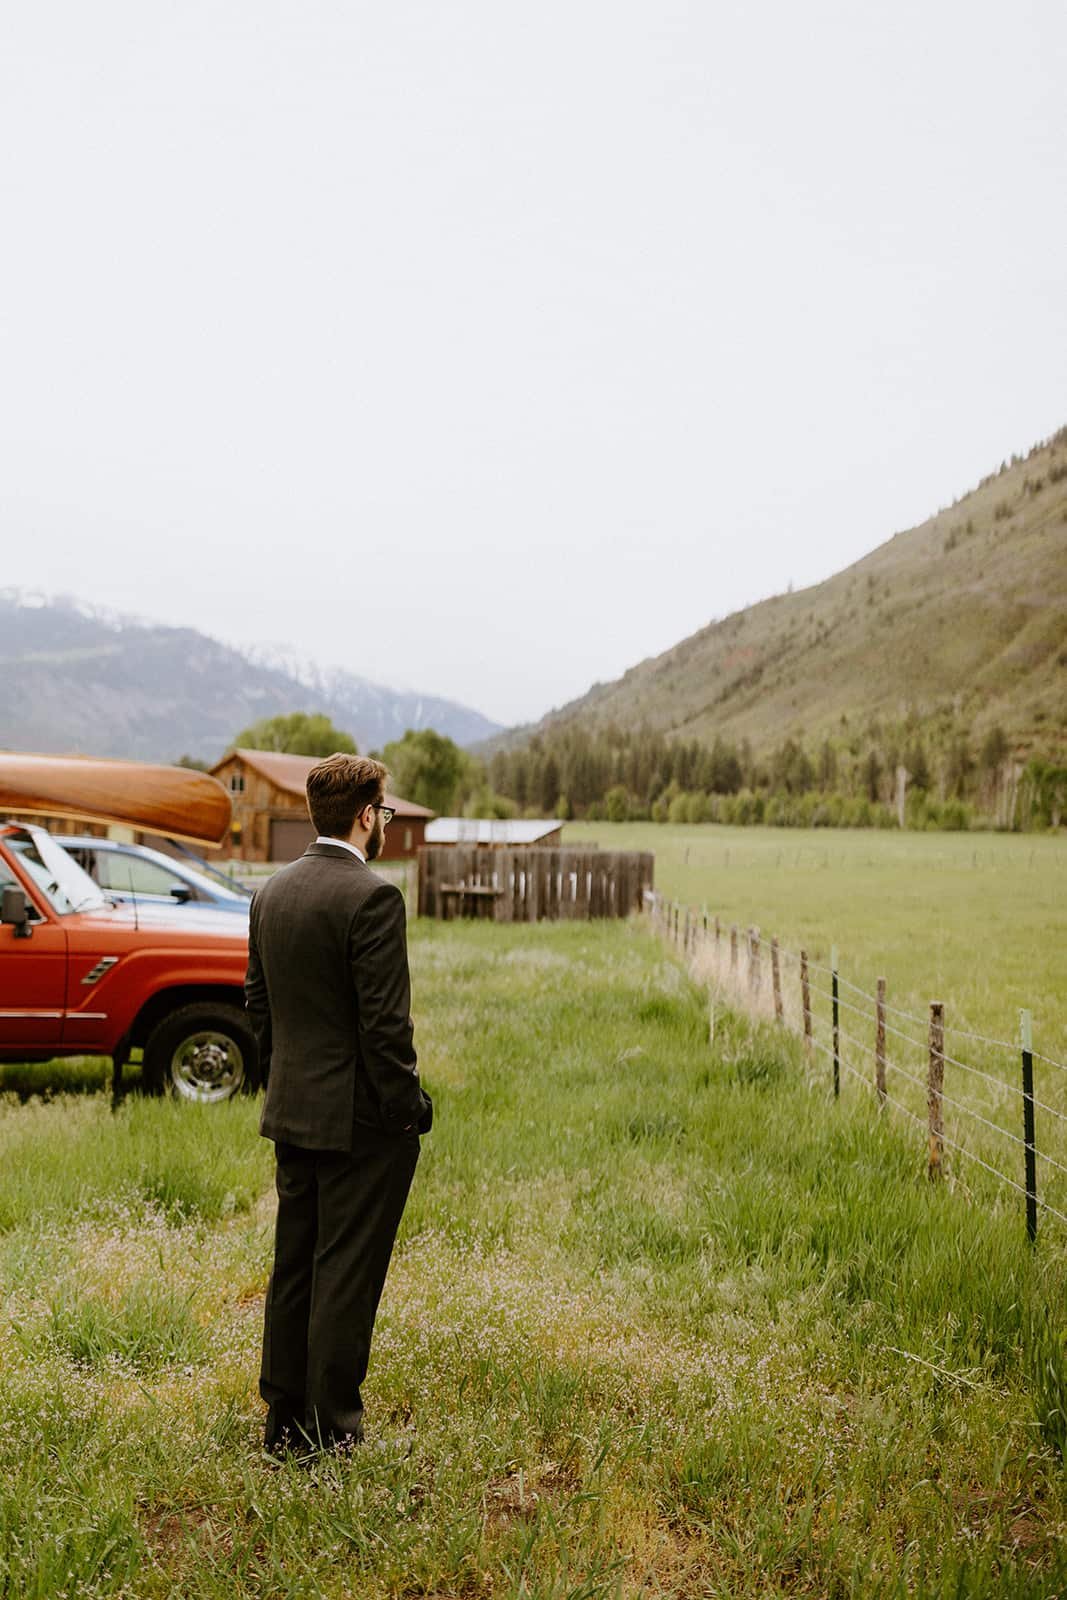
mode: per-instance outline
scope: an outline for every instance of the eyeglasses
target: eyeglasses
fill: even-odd
[[[388,825],[392,820],[395,815],[395,808],[382,804],[373,804],[372,808],[381,813],[383,825]]]

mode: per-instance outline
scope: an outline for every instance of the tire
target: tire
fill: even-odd
[[[148,1093],[168,1093],[192,1103],[213,1104],[255,1091],[260,1086],[256,1042],[243,1011],[224,1003],[196,1002],[180,1007],[163,1018],[152,1031],[144,1047],[143,1077]]]

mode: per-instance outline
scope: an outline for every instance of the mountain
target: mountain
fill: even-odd
[[[779,595],[716,622],[544,718],[542,722],[494,740],[493,745],[525,743],[535,734],[561,725],[647,727],[671,736],[748,738],[757,753],[792,737],[809,741],[871,722],[951,716],[980,734],[999,723],[1019,751],[1067,749],[1067,427],[1023,457],[1013,457],[969,494],[914,529],[900,533],[843,572],[807,590]]]
[[[497,733],[498,725],[473,710],[444,699],[388,689],[350,673],[326,669],[276,650],[242,651],[189,628],[163,626],[90,607],[73,600],[9,590],[0,591],[0,747],[170,761],[185,753],[210,762],[218,759],[238,732],[261,717],[298,710],[323,711],[364,750],[380,747],[409,728],[431,726],[466,745]]]

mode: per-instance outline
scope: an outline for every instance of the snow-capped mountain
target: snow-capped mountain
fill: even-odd
[[[325,667],[284,647],[238,648],[192,629],[166,626],[93,606],[70,597],[7,588],[0,595],[0,747],[41,751],[73,751],[167,762],[186,754],[211,762],[219,757],[241,730],[261,717],[300,710],[325,712],[338,728],[351,734],[361,750],[376,749],[412,728],[430,726],[467,745],[499,732],[498,725],[476,711],[442,698],[384,687],[340,668]]]

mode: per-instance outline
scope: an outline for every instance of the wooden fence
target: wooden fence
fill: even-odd
[[[418,915],[444,920],[472,916],[506,923],[625,917],[642,909],[644,893],[653,887],[654,855],[650,852],[616,852],[536,847],[514,848],[481,848],[473,846],[423,847],[418,856]]]

